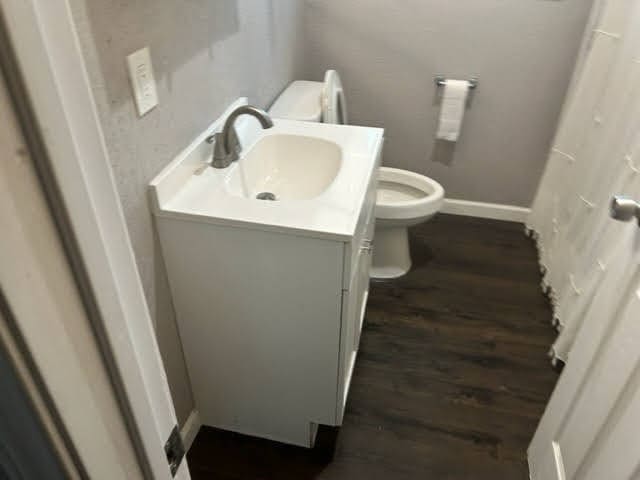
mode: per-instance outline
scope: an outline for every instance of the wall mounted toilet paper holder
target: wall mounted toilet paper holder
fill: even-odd
[[[437,87],[442,87],[446,85],[446,81],[447,79],[444,75],[439,75],[435,77],[435,82]],[[477,88],[479,84],[479,79],[476,77],[472,77],[468,80],[469,84],[469,88],[472,90]]]

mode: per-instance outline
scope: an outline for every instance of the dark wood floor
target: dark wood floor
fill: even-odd
[[[340,429],[321,428],[316,449],[307,450],[206,428],[201,429],[188,455],[192,478],[197,479],[456,479],[527,480],[526,449],[557,378],[545,354],[554,338],[548,303],[540,292],[535,248],[519,224],[442,215],[412,231],[413,272],[399,281],[373,284],[344,424]]]

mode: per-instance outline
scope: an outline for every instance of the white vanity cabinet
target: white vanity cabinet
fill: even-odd
[[[375,219],[374,206],[383,139],[381,129],[279,121],[266,135],[281,135],[269,140],[293,145],[292,136],[313,137],[338,145],[342,157],[338,174],[323,194],[309,199],[268,202],[228,193],[225,188],[243,161],[224,170],[203,167],[211,149],[203,135],[151,183],[151,195],[162,252],[165,261],[183,349],[196,405],[202,424],[306,447],[313,446],[318,424],[341,425],[359,342],[369,287],[369,271]]]
[[[180,218],[157,217],[157,226],[166,263],[182,344],[197,408],[204,424],[224,429],[308,447],[313,445],[317,424],[341,425],[361,332],[369,286],[369,271],[375,218],[373,211],[376,180],[372,175],[355,236],[351,240],[343,241],[240,227],[232,227],[193,222],[190,226]]]

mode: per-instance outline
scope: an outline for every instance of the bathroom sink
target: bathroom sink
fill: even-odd
[[[206,140],[214,132],[219,132],[227,116],[241,104],[237,102],[229,108],[227,113],[213,123],[166,167],[150,184],[152,205],[157,217],[298,235],[350,241],[354,236],[366,202],[373,200],[364,198],[371,178],[375,177],[380,164],[384,130],[375,128],[314,123],[274,119],[274,127],[264,130],[252,117],[240,118],[236,124],[237,135],[243,148],[238,159],[225,168],[211,168],[213,148]]]
[[[302,200],[315,198],[325,192],[338,176],[342,163],[342,149],[334,142],[316,137],[286,134],[270,134],[260,138],[247,153],[243,155],[237,165],[229,175],[226,186],[231,195],[260,200]]]

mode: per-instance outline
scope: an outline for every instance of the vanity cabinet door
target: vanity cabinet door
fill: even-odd
[[[362,255],[362,260],[363,264],[358,272],[357,287],[358,290],[357,295],[357,304],[354,321],[354,330],[353,347],[356,352],[359,347],[360,339],[364,321],[365,313],[369,292],[369,271],[371,255],[367,253]],[[365,262],[368,265],[364,265]]]
[[[374,234],[375,220],[372,216],[367,226],[363,240],[363,244],[361,248],[361,256],[358,263],[358,269],[356,273],[357,279],[356,278],[357,295],[359,302],[356,314],[355,326],[354,345],[355,350],[359,348],[360,337],[364,322],[365,312],[369,294],[370,278],[370,269],[372,261],[374,242],[373,238]]]
[[[348,290],[343,291],[343,302],[341,350],[337,420],[339,425],[342,420],[357,354],[369,290],[369,272],[371,263],[373,226],[373,219],[367,227],[357,259],[356,268],[352,275]]]
[[[358,277],[354,276],[350,285],[351,289],[343,292],[342,336],[340,349],[341,357],[341,373],[339,395],[339,422],[341,422],[344,408],[346,402],[357,351],[356,343],[357,333],[357,315],[359,304],[357,292]]]

